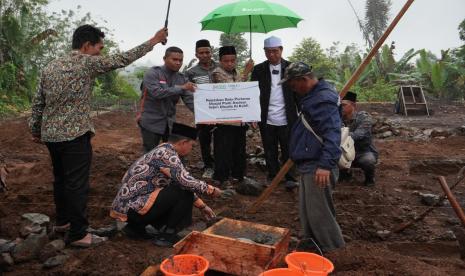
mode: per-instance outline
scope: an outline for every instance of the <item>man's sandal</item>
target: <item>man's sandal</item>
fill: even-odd
[[[91,235],[91,239],[90,243],[84,242],[80,240],[76,241],[70,243],[71,246],[76,247],[85,248],[94,247],[100,245],[109,239],[106,237],[101,237],[97,235],[93,234],[89,234]]]

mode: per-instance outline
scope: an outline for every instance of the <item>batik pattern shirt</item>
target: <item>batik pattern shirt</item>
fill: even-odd
[[[170,185],[178,185],[182,188],[193,192],[196,194],[206,194],[211,195],[214,191],[214,187],[205,183],[204,181],[198,180],[191,176],[184,166],[172,145],[168,143],[165,143],[160,145],[140,158],[131,166],[122,179],[122,184],[116,197],[113,202],[110,216],[126,222],[129,209],[132,209],[142,215],[146,214],[153,205],[161,189]],[[161,168],[169,168],[171,177],[167,176],[160,171]]]
[[[235,69],[231,72],[229,72],[225,70],[220,66],[219,66],[213,70],[212,75],[212,79],[213,83],[230,83],[237,82],[241,81],[236,70]]]
[[[51,62],[43,69],[38,89],[32,104],[32,114],[29,124],[32,134],[36,136],[40,135],[43,142],[60,142],[73,140],[89,131],[95,132],[91,119],[91,102],[92,90],[95,78],[99,75],[118,68],[124,67],[151,51],[153,47],[148,41],[128,51],[108,56],[93,56],[74,51],[67,55]]]

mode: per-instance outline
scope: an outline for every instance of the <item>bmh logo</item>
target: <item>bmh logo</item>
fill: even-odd
[[[242,12],[260,12],[265,10],[265,8],[244,8],[243,7]]]

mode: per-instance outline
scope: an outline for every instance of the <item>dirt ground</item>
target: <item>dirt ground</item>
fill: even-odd
[[[439,207],[424,219],[401,233],[383,237],[378,231],[391,230],[401,223],[408,221],[429,207],[421,203],[419,193],[430,193],[441,194],[441,189],[435,177],[439,174],[446,175],[449,185],[453,183],[461,163],[465,163],[465,136],[452,136],[444,139],[417,142],[395,137],[375,141],[380,153],[380,162],[377,168],[377,185],[371,189],[362,186],[362,173],[356,170],[355,179],[349,183],[339,183],[334,193],[337,217],[347,242],[347,247],[328,254],[336,269],[335,275],[465,275],[465,262],[460,259],[458,244],[447,231],[459,223],[449,204]],[[54,217],[51,165],[46,147],[31,142],[25,118],[18,118],[0,121],[0,152],[6,160],[10,171],[8,179],[10,190],[5,194],[0,194],[0,238],[13,239],[18,236],[20,216],[28,212],[39,212]],[[94,120],[97,132],[92,142],[94,150],[88,213],[92,228],[107,226],[113,222],[109,215],[109,208],[119,186],[120,181],[128,166],[141,154],[141,138],[132,113],[115,111],[96,116]],[[137,275],[150,265],[159,263],[171,254],[171,250],[158,248],[146,241],[134,241],[118,235],[103,245],[95,248],[82,250],[66,249],[71,258],[62,266],[49,270],[43,270],[41,264],[37,261],[15,265],[6,275]],[[276,226],[289,228],[293,236],[298,238],[300,229],[297,205],[297,192],[288,192],[280,186],[254,215],[244,214],[244,208],[254,201],[255,197],[237,195],[234,201],[206,200],[216,209],[226,210],[222,216]],[[432,117],[403,118],[399,116],[392,116],[403,123],[418,127],[460,127],[465,117],[465,109],[461,106],[445,107],[437,106]],[[391,116],[392,105],[361,105],[362,109],[378,114]],[[248,167],[248,175],[260,181],[266,181],[264,169],[256,165]],[[200,171],[194,166],[200,159],[199,150],[197,146],[188,160],[194,175],[200,176]],[[178,119],[183,122],[192,122],[192,115],[182,106],[178,107]],[[257,134],[248,139],[248,152],[252,153],[261,142]],[[465,208],[465,184],[461,184],[454,192]],[[201,221],[196,210],[194,221]]]

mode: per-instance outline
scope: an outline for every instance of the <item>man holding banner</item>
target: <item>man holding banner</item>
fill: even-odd
[[[138,124],[141,129],[144,153],[148,152],[157,146],[161,140],[166,142],[171,132],[172,126],[175,120],[176,112],[176,105],[181,97],[187,107],[192,111],[194,110],[193,103],[193,96],[192,92],[195,92],[195,84],[187,81],[184,75],[179,72],[183,62],[183,52],[180,48],[172,46],[166,49],[164,57],[164,66],[155,66],[147,70],[142,83],[143,89],[143,93],[141,99],[141,111],[137,118]]]
[[[211,75],[213,71],[217,66],[216,62],[212,58],[212,49],[209,41],[205,39],[201,39],[196,42],[196,52],[195,54],[198,60],[198,64],[187,70],[186,75],[190,82],[197,84],[212,83]],[[215,125],[205,124],[198,124],[197,128],[199,131],[199,142],[201,150],[202,160],[204,164],[204,172],[201,178],[212,178],[214,172],[213,170],[214,160],[211,152],[212,132]]]
[[[240,182],[244,179],[246,164],[246,133],[248,126],[240,121],[238,122],[233,122],[217,124],[214,133],[214,155],[215,165],[213,179],[219,181],[221,186],[225,186],[230,176],[235,180]],[[238,76],[236,69],[236,51],[234,46],[224,46],[219,49],[219,59],[220,63],[218,67],[213,71],[212,75],[213,83],[230,83],[246,81],[253,67],[253,61],[249,60],[243,73],[242,76]]]

